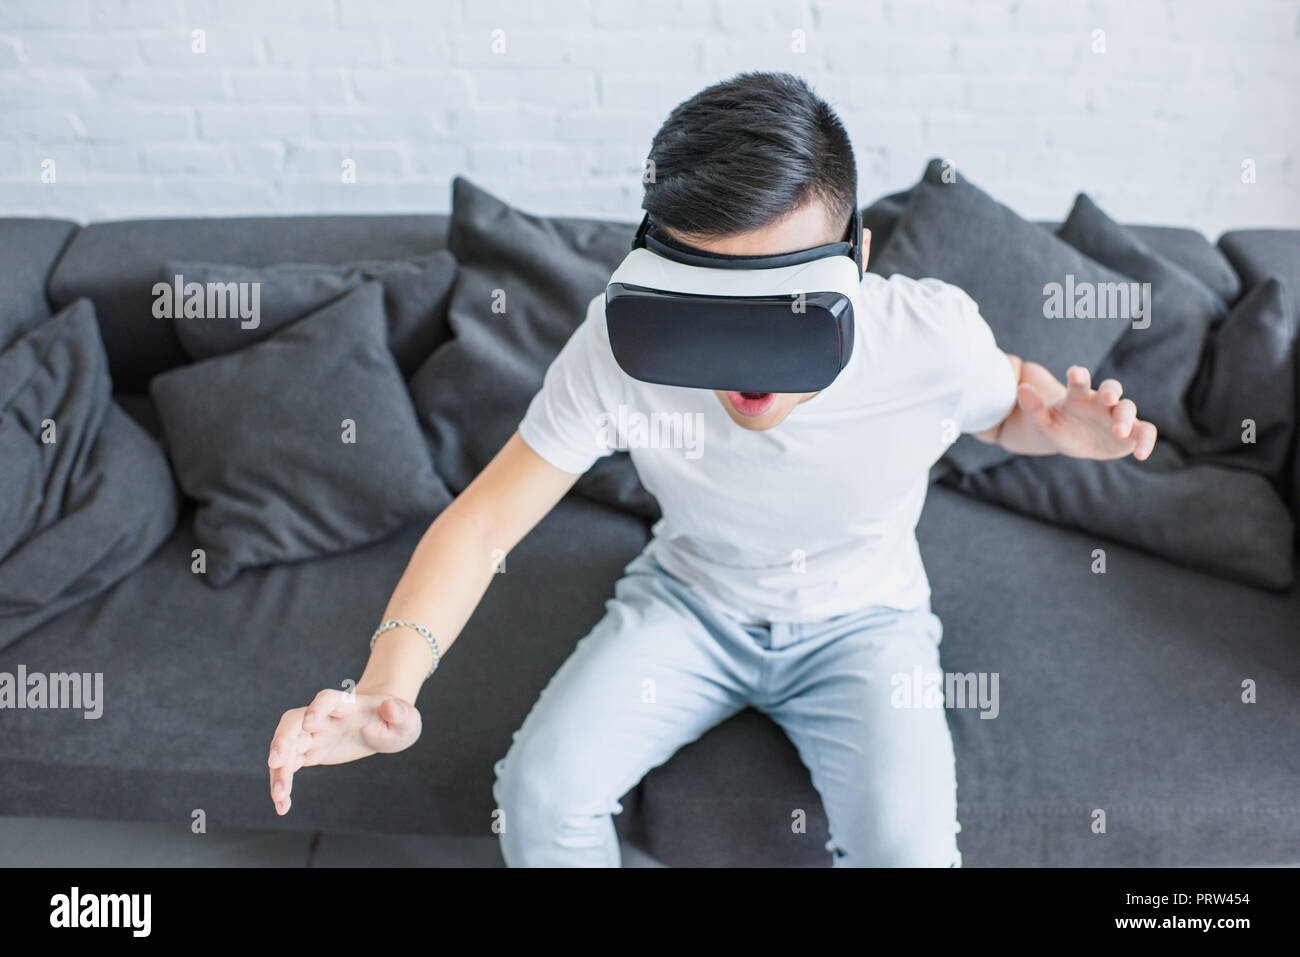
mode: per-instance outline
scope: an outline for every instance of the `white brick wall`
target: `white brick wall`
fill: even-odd
[[[675,102],[741,69],[785,69],[803,74],[842,111],[860,158],[863,201],[914,182],[929,156],[947,156],[987,190],[1030,217],[1061,218],[1079,189],[1123,221],[1193,225],[1212,235],[1233,226],[1300,226],[1300,0],[659,0],[309,0],[4,0],[0,5],[0,215],[52,215],[76,219],[336,211],[446,211],[450,176],[459,171],[522,207],[542,212],[636,217],[642,160],[654,130]],[[356,161],[356,183],[342,182],[346,159]],[[206,53],[192,52],[194,30],[204,30]],[[1254,161],[1256,183],[1242,183],[1244,160]],[[1096,30],[1104,31],[1105,52],[1092,51]],[[795,31],[802,31],[806,52],[794,52]],[[497,29],[506,50],[492,52]]]

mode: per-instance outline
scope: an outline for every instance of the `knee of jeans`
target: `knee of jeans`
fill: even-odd
[[[569,829],[580,829],[602,810],[597,806],[599,799],[589,781],[567,762],[548,753],[525,738],[518,738],[505,757],[494,764],[493,796],[503,816],[502,825],[508,829],[513,826],[535,833]],[[617,806],[603,810],[622,810]]]
[[[504,756],[494,764],[494,775],[493,794],[498,808],[509,819],[547,804],[552,800],[546,784],[549,776],[532,757],[528,750],[520,747],[517,741]]]
[[[843,834],[833,834],[825,847],[832,853],[832,866],[868,867],[961,867],[961,856],[955,838],[960,826],[955,819],[921,813],[902,806],[884,810],[859,826],[850,828]]]

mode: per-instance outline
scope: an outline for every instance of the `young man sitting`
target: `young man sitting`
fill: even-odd
[[[960,866],[954,757],[944,709],[891,707],[892,675],[939,671],[940,620],[930,610],[930,588],[913,533],[927,493],[929,470],[960,431],[1024,455],[1060,454],[1097,459],[1150,456],[1157,434],[1111,379],[1092,389],[1087,369],[1073,367],[1064,386],[1039,364],[1001,352],[973,300],[943,281],[865,274],[854,290],[855,337],[845,365],[824,389],[800,393],[716,391],[642,382],[625,373],[612,352],[602,294],[553,363],[517,431],[466,490],[430,525],[391,597],[367,667],[353,694],[325,689],[306,707],[286,711],[270,745],[271,795],[278,813],[288,813],[293,774],[303,766],[338,763],[410,747],[422,731],[415,703],[421,684],[455,640],[493,579],[491,555],[508,552],[600,457],[613,450],[600,423],[618,412],[701,416],[699,448],[630,447],[632,461],[664,513],[644,551],[627,566],[603,617],[551,679],[496,767],[495,797],[505,817],[500,843],[507,865],[618,866],[621,856],[611,816],[623,794],[685,744],[749,705],[785,729],[807,767],[827,813],[834,865]],[[653,140],[644,207],[657,236],[705,256],[769,256],[842,242],[855,218],[857,183],[852,147],[838,118],[801,80],[787,75],[746,74],[706,89],[675,108]],[[869,232],[847,238],[868,248]]]

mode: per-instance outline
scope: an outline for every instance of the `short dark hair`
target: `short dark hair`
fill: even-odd
[[[727,236],[766,226],[815,198],[820,198],[835,218],[847,223],[857,201],[856,167],[849,138],[835,111],[800,78],[787,73],[748,72],[706,88],[674,108],[655,136],[649,152],[643,206],[653,221],[688,235]]]

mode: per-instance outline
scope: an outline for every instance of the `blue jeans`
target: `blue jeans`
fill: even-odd
[[[953,747],[943,707],[894,707],[890,681],[911,680],[917,665],[925,673],[938,672],[942,625],[927,604],[907,612],[879,606],[812,624],[748,625],[720,612],[643,553],[627,565],[603,617],[552,677],[494,769],[502,854],[508,866],[620,866],[621,856],[611,814],[622,811],[619,799],[678,749],[750,704],[782,726],[808,768],[826,813],[830,832],[826,845],[835,866],[960,866]]]

